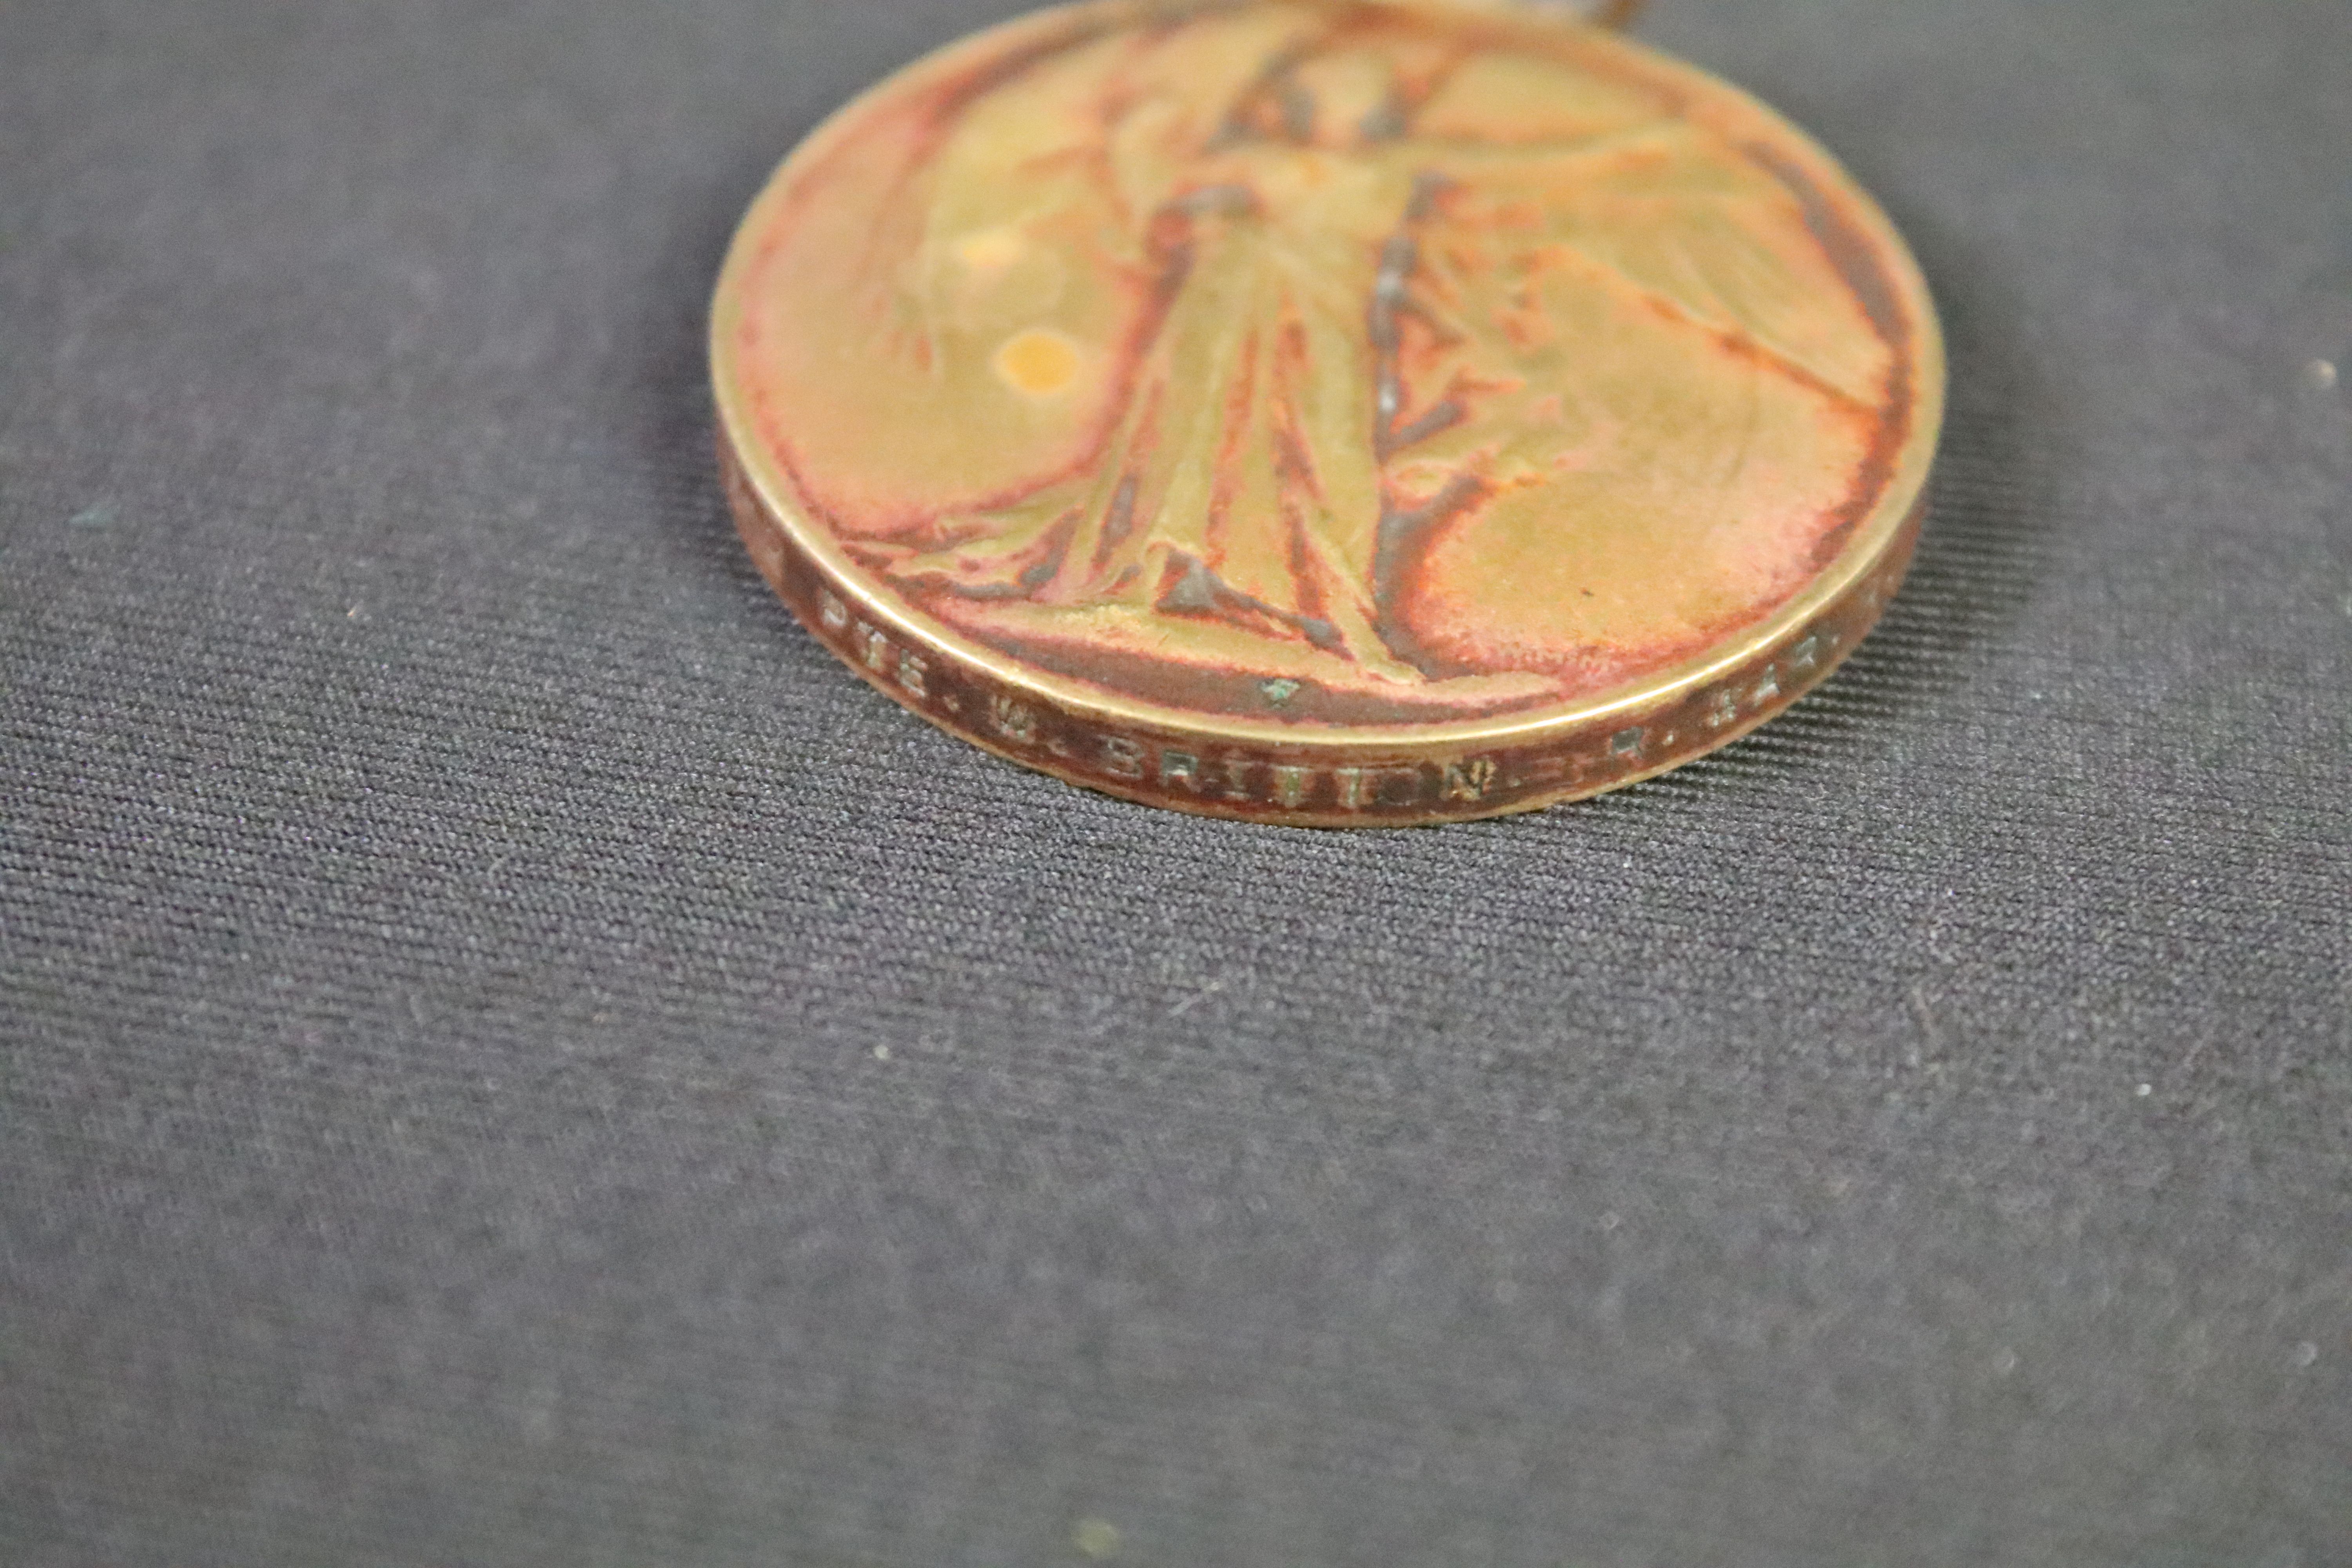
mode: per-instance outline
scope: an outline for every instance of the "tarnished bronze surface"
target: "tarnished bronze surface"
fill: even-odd
[[[715,300],[712,353],[729,494],[757,563],[809,628],[880,689],[954,733],[1075,783],[1183,810],[1310,826],[1401,824],[1483,816],[1597,793],[1675,766],[1759,724],[1822,679],[1869,629],[1907,563],[1941,416],[1944,361],[1931,300],[1899,236],[1824,152],[1770,111],[1706,75],[1595,26],[1445,0],[1101,1],[1041,13],[970,38],[893,77],[844,110],[787,160],[738,234]]]

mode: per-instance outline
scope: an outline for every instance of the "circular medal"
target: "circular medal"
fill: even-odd
[[[725,480],[759,567],[811,631],[873,684],[925,718],[1003,756],[1134,801],[1300,826],[1392,825],[1479,817],[1595,794],[1670,769],[1762,723],[1822,679],[1870,628],[1908,563],[1943,409],[1942,340],[1926,284],[1892,224],[1825,152],[1776,114],[1718,79],[1593,25],[1463,0],[1097,0],[1019,19],[947,47],[852,101],[790,156],[749,212],[718,284],[711,345]]]

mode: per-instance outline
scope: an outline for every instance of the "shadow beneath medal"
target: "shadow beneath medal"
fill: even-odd
[[[2063,444],[2063,411],[2048,405],[2018,312],[1989,259],[1917,215],[1897,214],[1934,293],[1946,334],[1948,367],[1947,414],[1922,537],[1906,582],[1874,631],[1824,685],[1747,737],[1684,767],[1595,802],[1627,808],[1719,792],[1740,779],[1822,773],[1881,745],[1887,726],[1947,707],[2032,598],[2055,510],[2052,456]]]
[[[636,323],[642,379],[629,407],[630,435],[668,496],[666,542],[676,551],[681,567],[709,592],[698,612],[727,619],[730,637],[761,639],[778,662],[769,668],[798,677],[838,667],[832,655],[803,631],[760,573],[742,542],[721,485],[709,353],[709,305],[725,256],[745,211],[769,181],[780,161],[823,117],[807,113],[741,115],[740,130],[703,161],[709,178],[675,190],[666,241],[648,273],[645,292],[651,304]]]
[[[680,209],[646,292],[656,304],[639,325],[645,395],[634,411],[640,423],[635,435],[654,467],[678,494],[677,541],[746,591],[765,584],[741,545],[720,485],[716,441],[717,426],[709,358],[709,303],[736,225],[781,155],[770,149],[729,159],[730,177],[713,181],[680,200]]]

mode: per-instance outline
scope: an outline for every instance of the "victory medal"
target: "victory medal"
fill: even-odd
[[[723,463],[736,519],[760,568],[812,632],[888,695],[953,733],[1071,782],[1160,805],[1272,823],[1369,826],[1479,817],[1591,795],[1664,771],[1747,732],[1820,682],[1871,627],[1909,560],[1942,415],[1944,361],[1934,306],[1906,247],[1871,199],[1812,141],[1743,93],[1605,28],[1554,13],[1451,0],[1093,0],[987,30],[900,72],[845,108],[789,157],[744,219],[718,286],[711,341]]]

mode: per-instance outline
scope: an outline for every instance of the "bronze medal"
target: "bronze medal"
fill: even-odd
[[[996,26],[906,68],[844,109],[790,156],[746,216],[719,282],[711,339],[724,468],[739,525],[761,569],[811,631],[888,695],[955,734],[1068,781],[1159,805],[1288,825],[1394,825],[1479,817],[1596,794],[1671,768],[1753,729],[1822,680],[1871,627],[1909,561],[1942,414],[1942,342],[1928,290],[1894,226],[1826,153],[1773,112],[1716,79],[1603,28],[1561,16],[1451,0],[1095,0]]]

